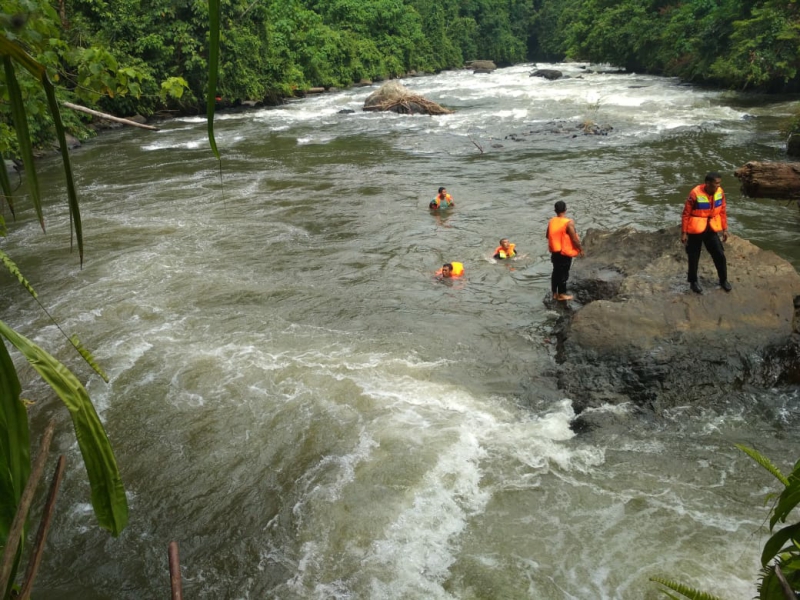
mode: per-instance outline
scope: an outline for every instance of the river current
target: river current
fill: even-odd
[[[279,599],[653,599],[659,596],[649,577],[663,575],[730,599],[752,598],[766,532],[764,496],[778,484],[732,444],[755,446],[786,472],[800,454],[798,389],[745,389],[730,412],[700,410],[693,404],[633,422],[631,429],[576,437],[570,429],[572,406],[552,382],[554,348],[549,331],[559,314],[545,306],[550,270],[544,231],[556,200],[565,200],[580,233],[591,227],[655,229],[677,224],[686,194],[709,171],[721,171],[728,196],[730,231],[800,266],[800,211],[781,202],[742,198],[732,171],[749,160],[784,160],[781,128],[795,107],[791,99],[754,97],[681,85],[677,80],[623,73],[591,73],[580,64],[562,64],[570,78],[554,81],[529,76],[531,64],[498,70],[488,76],[456,71],[401,81],[412,90],[456,110],[452,115],[433,117],[361,112],[364,98],[376,88],[357,88],[291,102],[281,107],[216,115],[217,142],[222,154],[222,181],[208,146],[204,118],[165,121],[158,133],[127,129],[103,134],[72,153],[87,241],[85,267],[70,248],[63,179],[57,158],[40,163],[48,234],[42,234],[30,209],[23,208],[0,245],[14,259],[65,332],[77,334],[111,376],[106,385],[77,358],[49,320],[9,274],[0,275],[0,318],[65,361],[86,382],[116,451],[130,503],[130,525],[117,540],[98,530],[89,505],[88,486],[66,412],[17,356],[36,432],[51,415],[59,420],[56,445],[70,463],[35,596],[60,599],[151,598],[168,596],[167,545],[179,542],[186,598]],[[446,261],[463,261],[467,276],[458,282],[436,283],[432,273]],[[431,216],[426,203],[445,185],[457,204],[447,215]],[[516,243],[522,257],[499,265],[490,256],[502,236]],[[566,131],[588,121],[614,127],[607,136],[586,136]]]

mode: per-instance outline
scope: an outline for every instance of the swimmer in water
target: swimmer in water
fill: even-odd
[[[458,262],[453,262],[451,263],[445,263],[440,270],[436,271],[436,276],[443,279],[454,278],[459,278],[463,276],[464,272],[464,268],[462,263]]]
[[[515,244],[509,242],[508,238],[502,238],[499,243],[500,245],[495,249],[494,253],[493,258],[501,260],[514,257],[518,254],[515,249]]]
[[[444,209],[455,206],[454,200],[452,198],[447,192],[446,187],[439,187],[437,196],[429,203],[429,209],[433,210]]]

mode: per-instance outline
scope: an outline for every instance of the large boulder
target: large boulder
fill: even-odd
[[[734,289],[728,294],[719,287],[713,263],[707,252],[702,253],[699,272],[703,295],[691,293],[686,281],[687,257],[680,240],[680,227],[654,232],[643,232],[628,228],[611,232],[588,230],[583,241],[587,258],[575,259],[569,286],[576,299],[577,310],[567,312],[557,323],[557,373],[559,385],[572,398],[576,411],[629,401],[646,412],[701,402],[706,408],[725,403],[730,392],[751,385],[766,387],[800,382],[800,276],[790,263],[735,236],[730,236],[726,245],[729,277]]]
[[[465,62],[466,67],[475,71],[484,73],[493,71],[497,68],[496,64],[490,60],[476,60],[472,61]]]
[[[542,77],[549,80],[555,80],[559,79],[563,77],[563,73],[561,71],[554,69],[537,69],[530,73],[530,77]]]
[[[451,111],[419,95],[415,94],[396,81],[389,81],[367,97],[363,106],[363,111],[390,111],[402,114],[426,114],[433,115],[450,114]]]
[[[770,162],[750,161],[735,171],[734,175],[740,180],[741,190],[746,196],[758,198],[789,199],[800,199],[800,163],[794,162]]]

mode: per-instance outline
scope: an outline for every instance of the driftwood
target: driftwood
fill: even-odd
[[[421,114],[436,115],[449,114],[453,112],[419,95],[413,93],[396,81],[392,81],[383,85],[366,99],[363,109],[365,111],[390,111],[402,114]]]
[[[128,119],[121,118],[108,114],[97,111],[78,105],[68,102],[61,102],[65,107],[97,117],[130,126],[151,130],[158,131],[157,127],[152,126],[135,122]]]
[[[735,171],[734,175],[740,180],[741,190],[746,196],[757,198],[765,198],[795,200],[800,201],[800,163],[768,162],[760,162],[750,161]]]

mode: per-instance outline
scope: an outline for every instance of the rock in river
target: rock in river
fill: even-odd
[[[732,292],[720,289],[711,257],[703,249],[699,272],[703,295],[691,293],[686,281],[687,257],[680,240],[680,227],[650,233],[628,229],[609,231],[588,230],[583,241],[587,257],[574,260],[569,286],[577,306],[560,318],[555,330],[558,336],[557,373],[559,387],[571,397],[576,411],[629,401],[645,413],[687,405],[722,409],[731,393],[754,385],[760,388],[800,382],[800,276],[789,262],[736,236],[730,236],[725,246]],[[579,422],[577,428],[588,426]]]

